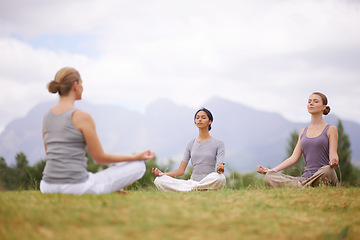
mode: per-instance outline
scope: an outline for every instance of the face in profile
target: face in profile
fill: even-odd
[[[80,76],[79,81],[78,81],[73,84],[77,84],[76,89],[76,100],[80,100],[82,99],[83,87],[83,82]]]

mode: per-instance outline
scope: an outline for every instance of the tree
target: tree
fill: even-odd
[[[15,160],[16,158],[16,168],[20,170],[21,170],[25,169],[28,165],[28,161],[26,155],[22,152],[21,152],[17,154]]]
[[[6,190],[24,190],[33,189],[38,190],[39,188],[40,182],[42,178],[42,173],[45,165],[45,161],[41,160],[32,167],[28,165],[28,161],[26,156],[22,151],[15,156],[16,164],[14,167],[8,167],[4,158],[0,158],[0,188]]]
[[[19,189],[27,189],[28,185],[30,184],[29,179],[29,172],[27,171],[28,165],[28,161],[26,156],[23,152],[19,152],[21,153],[16,154],[16,169],[15,167],[16,187]]]
[[[7,168],[7,164],[4,158],[2,157],[0,157],[0,190],[4,190],[5,189],[4,182]]]
[[[284,174],[286,174],[292,176],[300,176],[303,174],[305,167],[305,161],[303,155],[301,155],[300,159],[295,164],[288,168],[283,170]],[[290,156],[291,156],[297,143],[299,136],[297,130],[293,130],[295,131],[291,132],[290,137],[288,140],[288,145],[286,149],[287,151],[287,155]]]
[[[7,168],[7,164],[4,158],[2,157],[0,157],[0,169],[6,169]]]
[[[349,182],[357,179],[352,179],[354,178],[353,174],[353,170],[354,166],[352,166],[351,161],[351,152],[350,148],[351,144],[349,138],[349,137],[345,132],[342,122],[339,118],[338,120],[337,128],[338,132],[338,148],[339,164],[339,168],[336,169],[337,174],[340,181]]]
[[[27,189],[38,190],[39,190],[40,184],[41,179],[42,181],[43,171],[44,170],[46,161],[44,160],[40,160],[32,167],[28,167],[28,180]]]

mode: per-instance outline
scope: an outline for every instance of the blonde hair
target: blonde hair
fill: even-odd
[[[59,70],[56,74],[54,80],[48,83],[47,87],[49,92],[54,94],[59,93],[59,95],[67,95],[69,92],[74,83],[74,82],[78,82],[80,80],[80,76],[79,72],[75,69],[71,67],[64,67]]]
[[[312,93],[319,96],[320,96],[322,100],[323,105],[327,105],[326,106],[325,110],[324,108],[323,115],[327,115],[330,111],[330,108],[331,107],[327,106],[328,102],[327,98],[323,93],[317,92]]]

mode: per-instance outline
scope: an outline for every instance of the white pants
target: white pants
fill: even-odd
[[[60,184],[48,183],[43,180],[40,183],[40,191],[43,193],[60,193],[81,195],[82,194],[104,194],[114,192],[118,190],[122,189],[130,185],[137,180],[143,177],[144,173],[145,175],[146,167],[144,161],[132,161],[130,162],[122,162],[117,164],[102,171],[95,173],[89,172],[87,181],[81,183],[71,184]]]
[[[225,178],[224,174],[221,174],[214,172],[212,173],[211,173],[205,177],[199,182],[192,180],[188,180],[176,179],[169,176],[165,175],[158,177],[155,178],[154,183],[157,187],[159,190],[166,191],[183,191],[204,190],[208,190],[219,189],[225,186],[226,182],[226,178]]]

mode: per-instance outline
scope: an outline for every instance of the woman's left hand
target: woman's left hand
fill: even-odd
[[[334,168],[332,167],[338,167],[339,166],[339,162],[337,158],[332,158],[334,159],[331,159],[329,163],[330,167]]]
[[[162,172],[160,172],[162,171],[157,168],[154,169],[153,167],[152,170],[153,175],[158,176],[156,177],[164,175],[164,173]]]
[[[219,163],[217,166],[217,173],[224,173],[224,164],[223,163]]]
[[[155,153],[150,151],[151,150],[146,150],[142,152],[140,152],[135,154],[134,157],[137,160],[146,160],[144,161],[151,159],[155,157]]]
[[[261,174],[265,174],[270,170],[267,168],[265,168],[259,165],[258,167],[257,165],[257,172]]]

